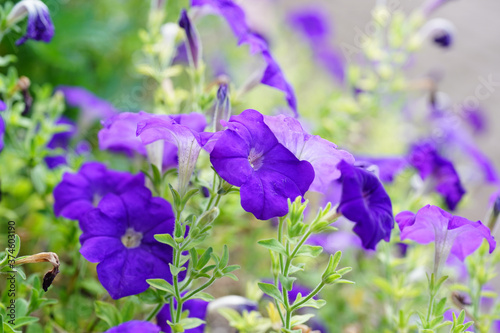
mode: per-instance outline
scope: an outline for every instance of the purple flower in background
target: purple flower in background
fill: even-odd
[[[315,58],[320,63],[341,83],[345,80],[345,65],[339,53],[334,47],[330,45],[330,40],[332,36],[328,17],[325,16],[325,10],[318,8],[313,8],[307,7],[305,8],[300,8],[291,13],[288,20],[291,26],[303,36],[309,43]]]
[[[66,131],[57,133],[53,135],[53,136],[47,145],[47,148],[52,149],[60,148],[64,150],[68,149],[70,141],[75,134],[77,130],[76,125],[73,121],[65,117],[61,117],[56,122],[57,125],[68,125],[69,129]],[[56,156],[48,156],[44,159],[49,169],[53,169],[60,165],[64,165],[67,164],[66,157],[63,155]]]
[[[220,136],[210,154],[210,159],[217,173],[230,184],[240,187],[241,203],[245,210],[254,214],[256,218],[263,220],[285,215],[288,210],[287,199],[294,199],[298,196],[303,196],[308,189],[314,178],[314,170],[310,162],[298,160],[289,150],[279,143],[273,133],[265,123],[262,114],[254,110],[245,110],[241,115],[231,117],[230,121],[226,124],[228,128]]]
[[[198,131],[193,129],[198,124],[202,124],[201,128],[205,128],[205,120],[202,115],[193,113],[189,115],[180,115],[176,117],[151,117],[140,122],[137,126],[136,135],[140,137],[144,145],[147,145],[157,141],[162,140],[175,146],[178,150],[178,161],[179,185],[178,190],[182,198],[186,191],[202,146],[202,139]]]
[[[342,193],[339,206],[336,210],[349,220],[356,223],[353,231],[361,238],[364,249],[374,249],[380,240],[389,241],[392,230],[394,226],[394,221],[392,213],[392,203],[383,186],[376,176],[363,168],[352,165],[342,160],[337,167],[341,172]]]
[[[150,322],[144,321],[133,320],[128,322],[123,323],[118,326],[109,329],[104,333],[135,333],[139,332],[144,333],[160,333],[160,327]]]
[[[297,159],[308,161],[314,167],[315,179],[308,190],[326,193],[329,184],[340,177],[340,172],[336,166],[342,159],[350,163],[354,163],[354,157],[347,151],[337,149],[336,145],[318,136],[311,135],[304,131],[299,121],[291,117],[281,115],[277,116],[264,116],[264,122],[269,127],[280,143],[293,153]]]
[[[0,100],[0,111],[2,111],[6,110],[7,107],[4,101]]]
[[[27,14],[28,20],[26,34],[18,40],[16,41],[16,45],[21,45],[29,39],[31,39],[39,41],[50,42],[54,34],[54,26],[51,19],[48,7],[40,0],[22,0],[15,5],[7,17],[7,21],[13,24],[23,19]]]
[[[148,152],[146,145],[137,134],[137,128],[139,123],[153,118],[162,119],[168,122],[174,121],[179,124],[186,126],[197,132],[203,131],[206,125],[206,121],[203,115],[197,113],[173,115],[158,115],[150,114],[142,111],[138,113],[124,112],[109,119],[103,123],[103,129],[100,130],[98,135],[99,141],[99,148],[102,150],[107,150],[124,153],[131,157],[136,153],[146,156]],[[177,166],[177,147],[174,143],[168,142],[164,142],[163,159],[163,168],[166,169]]]
[[[187,53],[189,61],[194,68],[198,68],[199,64],[201,61],[201,44],[196,28],[192,25],[190,20],[185,9],[182,9],[181,16],[179,20],[179,26],[184,29],[186,35],[187,41],[186,45],[187,49]]]
[[[115,109],[111,103],[96,96],[89,91],[81,87],[75,86],[59,86],[55,90],[62,92],[68,105],[72,107],[76,107],[81,109],[81,113],[80,117],[84,120],[85,125],[97,119],[105,120],[117,114],[119,111]]]
[[[260,52],[266,64],[266,68],[260,82],[263,84],[273,87],[284,92],[289,106],[298,117],[296,97],[292,87],[288,82],[279,66],[270,52],[267,41],[261,36],[253,31],[248,27],[243,9],[236,4],[231,0],[191,0],[191,6],[196,7],[207,6],[217,14],[223,17],[227,21],[238,41],[238,45],[249,44],[251,54]]]
[[[0,153],[3,150],[4,146],[4,139],[5,127],[5,123],[2,116],[0,114]]]
[[[429,179],[433,188],[437,192],[443,196],[447,205],[450,210],[454,210],[464,194],[465,190],[462,186],[459,176],[454,167],[452,162],[441,156],[434,145],[428,142],[415,144],[411,147],[408,159],[409,163],[418,170],[420,177],[424,180]]]
[[[463,107],[462,114],[467,123],[470,125],[476,135],[477,134],[484,132],[487,128],[487,121],[486,116],[483,110],[478,108]]]
[[[440,7],[447,3],[451,1],[452,0],[428,0],[423,4],[422,11],[425,13],[423,14],[429,15]]]
[[[449,48],[452,44],[454,40],[455,28],[453,24],[448,20],[440,18],[430,19],[421,29],[420,32],[423,38],[428,38],[432,39],[435,44],[443,48]]]
[[[378,170],[378,176],[381,181],[385,183],[389,183],[393,182],[395,176],[402,172],[408,165],[406,158],[402,157],[377,157],[357,156],[356,160],[359,161],[365,162],[369,164],[377,166]]]
[[[172,248],[168,245],[160,243],[153,238],[155,234],[173,233],[175,222],[174,215],[170,204],[162,198],[152,196],[150,191],[143,185],[133,186],[119,194],[109,193],[103,197],[99,203],[98,207],[87,212],[80,221],[80,226],[83,232],[80,238],[81,246],[80,252],[89,262],[98,263],[97,272],[99,280],[113,299],[138,294],[147,290],[149,286],[146,280],[158,278],[172,281],[169,265],[172,261]]]
[[[131,174],[107,169],[105,165],[98,162],[86,162],[76,174],[64,173],[62,180],[55,188],[53,193],[54,197],[54,215],[76,220],[79,219],[87,212],[96,206],[102,197],[109,193],[121,194],[130,187],[135,187],[144,185],[144,175],[141,173],[135,176]]]
[[[207,313],[207,308],[209,303],[200,299],[190,299],[184,303],[182,307],[183,311],[189,311],[189,318],[198,318],[204,321]],[[170,327],[167,323],[167,321],[172,321],[169,306],[167,303],[160,311],[157,316],[157,323],[160,327],[163,332],[168,333],[172,332]],[[204,333],[205,323],[195,328],[185,330],[186,333]],[[175,300],[173,301],[177,304]]]
[[[426,244],[435,241],[436,256],[435,267],[439,267],[441,262],[445,261],[450,253],[462,261],[479,247],[484,239],[488,241],[490,248],[490,253],[495,249],[496,243],[489,229],[479,221],[475,222],[470,221],[462,217],[454,216],[436,206],[428,205],[419,210],[416,214],[408,211],[401,212],[395,217],[401,231],[401,240],[410,239],[421,244]]]

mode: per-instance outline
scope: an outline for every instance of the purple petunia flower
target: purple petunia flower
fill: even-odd
[[[12,24],[22,20],[27,14],[28,20],[26,34],[15,42],[18,46],[24,43],[26,40],[31,39],[39,41],[50,42],[54,34],[54,26],[51,19],[48,7],[40,0],[22,0],[15,5],[7,17],[7,21]]]
[[[263,84],[273,87],[284,92],[288,105],[298,117],[296,97],[292,87],[285,77],[281,69],[270,52],[268,44],[264,38],[258,34],[254,32],[248,27],[243,9],[236,4],[231,0],[191,0],[191,6],[196,7],[207,6],[217,14],[222,16],[227,21],[238,41],[238,45],[249,44],[251,54],[260,53],[267,64],[260,82]]]
[[[462,114],[467,123],[471,126],[475,134],[483,133],[487,128],[487,121],[486,116],[483,110],[479,108],[464,107],[462,110]]]
[[[0,100],[0,111],[2,111],[6,110],[7,107],[4,101]]]
[[[293,153],[298,159],[308,161],[313,166],[315,174],[315,179],[308,190],[325,193],[330,183],[340,177],[340,171],[335,167],[342,159],[350,163],[354,163],[354,157],[347,151],[337,149],[336,145],[318,136],[311,135],[304,131],[299,121],[291,117],[280,115],[278,116],[264,116],[264,122],[269,127],[280,143]]]
[[[178,190],[181,197],[186,193],[190,178],[194,170],[195,165],[202,147],[202,139],[198,131],[192,129],[197,122],[200,116],[203,120],[203,129],[205,126],[205,120],[203,116],[199,114],[191,114],[189,115],[181,115],[176,118],[172,117],[168,118],[162,117],[152,117],[142,121],[138,124],[136,133],[141,139],[143,144],[146,145],[159,141],[164,141],[177,147],[178,157],[178,176],[179,185]],[[187,126],[183,125],[182,116],[186,119]]]
[[[61,125],[68,125],[69,129],[66,131],[57,133],[53,135],[53,136],[47,145],[47,148],[52,149],[61,148],[67,150],[70,142],[72,138],[75,134],[77,130],[76,125],[73,121],[63,116],[56,121],[56,124]],[[57,156],[48,156],[44,159],[49,169],[53,169],[60,165],[64,165],[68,163],[64,155],[59,155]]]
[[[146,145],[137,134],[138,123],[154,118],[168,122],[174,121],[179,124],[185,126],[197,132],[203,131],[206,125],[206,121],[204,116],[197,113],[173,115],[154,115],[142,111],[138,113],[125,112],[117,115],[109,119],[103,123],[103,129],[100,130],[98,135],[99,141],[99,147],[102,151],[106,149],[115,152],[122,152],[131,157],[136,153],[146,156],[148,152]],[[164,169],[177,166],[177,146],[167,140],[164,144],[162,163]]]
[[[0,153],[3,150],[4,146],[4,139],[5,127],[5,123],[2,116],[0,116]]]
[[[356,160],[359,162],[365,162],[369,164],[374,165],[378,168],[378,176],[381,181],[385,183],[391,183],[394,181],[394,177],[401,173],[404,169],[408,167],[408,163],[405,157],[375,157],[357,156]]]
[[[422,9],[424,13],[424,14],[429,15],[439,8],[440,7],[447,3],[451,1],[452,0],[427,0],[423,5]]]
[[[441,263],[445,261],[450,253],[462,261],[479,247],[484,239],[488,241],[490,248],[490,253],[495,249],[496,243],[489,229],[479,221],[475,222],[470,221],[462,217],[454,216],[436,206],[428,205],[419,210],[416,214],[409,211],[405,211],[400,213],[396,216],[396,220],[401,230],[401,240],[410,239],[422,244],[426,244],[435,241],[436,257],[435,267],[439,267]]]
[[[462,186],[459,176],[454,167],[451,161],[441,156],[434,145],[428,142],[412,145],[408,158],[409,163],[418,170],[420,177],[424,180],[429,179],[434,189],[443,196],[447,205],[450,210],[454,210],[464,194],[465,194],[465,190]]]
[[[198,318],[204,321],[207,313],[207,308],[209,303],[200,299],[190,299],[184,303],[182,307],[183,311],[189,311],[189,318]],[[160,327],[163,332],[168,333],[172,332],[170,327],[166,322],[172,320],[170,312],[169,306],[167,303],[160,311],[157,316],[157,323]],[[204,333],[205,323],[195,328],[185,330],[186,333]],[[176,303],[174,299],[175,305]]]
[[[76,107],[81,109],[81,113],[80,117],[86,125],[96,120],[96,119],[105,120],[117,114],[118,112],[111,103],[96,96],[89,91],[81,87],[75,86],[57,86],[56,91],[62,92],[68,105],[72,107]]]
[[[192,25],[190,20],[185,9],[182,9],[181,16],[179,20],[179,26],[184,29],[186,35],[187,41],[186,45],[188,58],[190,63],[194,68],[198,68],[201,61],[201,44],[196,28]]]
[[[144,333],[160,333],[161,328],[151,322],[134,320],[127,322],[123,323],[118,326],[109,329],[104,333],[135,333],[139,332]]]
[[[376,176],[363,168],[352,165],[342,160],[337,167],[341,173],[342,192],[340,201],[337,211],[349,220],[356,223],[353,231],[361,238],[364,249],[374,249],[380,240],[389,241],[394,222],[392,211],[392,203],[383,186]]]
[[[301,34],[309,43],[314,55],[318,62],[322,64],[340,83],[343,83],[345,76],[345,65],[338,51],[330,45],[331,31],[330,27],[328,23],[328,18],[324,15],[325,11],[319,8],[305,7],[307,8],[300,8],[291,13],[288,20],[291,26]]]
[[[143,185],[130,187],[119,194],[109,193],[104,196],[99,203],[98,207],[87,212],[80,221],[80,226],[83,232],[80,238],[81,246],[80,252],[89,262],[98,263],[97,272],[99,280],[114,300],[124,297],[141,293],[148,289],[147,279],[164,279],[172,282],[169,265],[172,261],[172,248],[168,245],[160,243],[153,238],[155,234],[173,233],[175,222],[174,215],[170,204],[162,198],[152,196],[150,190]]]
[[[61,182],[55,188],[53,193],[54,197],[54,212],[56,216],[62,216],[66,218],[75,220],[79,219],[87,212],[96,206],[102,197],[109,193],[120,194],[127,190],[130,187],[134,187],[144,185],[144,174],[133,175],[125,172],[120,172],[107,169],[105,165],[98,162],[88,162],[83,164],[78,173],[74,174],[68,173],[64,174]]]
[[[210,159],[217,173],[230,184],[240,187],[241,205],[246,211],[254,214],[256,218],[263,220],[285,215],[288,210],[287,199],[294,199],[298,196],[303,196],[310,186],[314,178],[314,169],[309,162],[299,160],[285,147],[281,144],[270,129],[265,123],[263,115],[257,111],[248,109],[238,116],[232,116],[226,124],[227,128],[220,136],[210,154]]]
[[[443,48],[449,48],[454,41],[455,29],[454,25],[448,20],[440,18],[436,18],[431,20],[430,20],[421,28],[420,33],[422,36],[422,38],[431,38],[435,44]]]

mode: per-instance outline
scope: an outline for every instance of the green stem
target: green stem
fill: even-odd
[[[183,302],[187,301],[198,293],[206,289],[214,283],[216,279],[213,275],[210,280],[209,280],[204,284],[195,290],[191,292],[182,298]]]
[[[148,316],[146,319],[146,321],[151,321],[158,313],[162,308],[164,304],[160,303],[161,304],[158,304]]]
[[[326,284],[322,281],[313,291],[300,301],[299,302],[294,304],[291,308],[291,311],[293,311],[297,309],[319,293],[325,285]]]

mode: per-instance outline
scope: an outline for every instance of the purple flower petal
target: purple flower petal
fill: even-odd
[[[377,166],[379,171],[378,175],[380,180],[383,182],[389,183],[393,182],[395,176],[401,172],[408,167],[408,163],[405,157],[375,157],[357,156],[357,162],[362,161]]]
[[[58,86],[55,90],[63,93],[67,104],[72,107],[80,108],[82,113],[79,117],[82,117],[86,123],[93,121],[97,119],[104,120],[116,115],[119,111],[115,109],[111,103],[96,96],[89,91],[81,87],[75,86]]]
[[[7,18],[8,21],[13,21],[15,22],[22,18],[26,12],[28,16],[28,20],[26,34],[15,42],[17,46],[21,45],[29,39],[46,42],[46,43],[50,42],[54,34],[54,26],[51,19],[48,7],[41,1],[37,0],[24,0],[17,3],[12,9]]]
[[[354,163],[354,158],[349,152],[342,150],[338,150],[336,145],[318,136],[311,135],[304,131],[299,121],[291,117],[287,117],[283,115],[277,116],[264,116],[264,121],[269,127],[280,143],[293,153],[298,159],[308,161],[313,166],[315,174],[315,178],[309,189],[311,191],[315,191],[323,193],[327,192],[329,184],[340,177],[340,172],[336,166],[342,159],[350,163]]]
[[[135,333],[139,332],[144,333],[160,333],[160,327],[149,322],[143,321],[135,320],[123,323],[118,326],[109,329],[104,333]]]
[[[76,133],[77,130],[76,125],[73,121],[63,116],[56,121],[56,125],[68,125],[69,129],[66,131],[57,133],[53,135],[53,136],[47,145],[47,148],[52,149],[61,148],[67,150],[70,142],[72,138]],[[64,165],[67,163],[66,158],[63,154],[58,156],[49,156],[44,159],[49,169],[53,169],[60,165]]]
[[[266,124],[263,117],[257,110],[246,110],[238,116],[232,116],[227,125],[228,129],[221,134],[211,152],[210,157],[212,164],[219,175],[232,185],[240,186],[241,202],[243,208],[247,211],[252,213],[259,219],[269,219],[273,217],[285,215],[288,210],[287,199],[294,199],[298,196],[303,196],[308,189],[314,178],[314,169],[308,161],[300,161],[287,149],[280,143]]]
[[[104,164],[93,162],[86,162],[77,174],[65,173],[62,180],[54,189],[54,212],[56,216],[63,216],[69,219],[78,219],[82,217],[84,213],[92,209],[103,196],[109,193],[119,194],[131,187],[144,184],[144,178],[143,174],[134,175],[127,173],[108,170]]]
[[[204,321],[207,313],[207,308],[209,303],[200,299],[190,299],[183,304],[183,311],[189,311],[189,318],[198,318]],[[171,329],[167,322],[172,320],[170,313],[169,305],[167,304],[161,309],[156,318],[158,324],[163,332],[168,333],[172,333]],[[204,333],[205,323],[195,328],[185,330],[186,333]]]
[[[188,57],[190,62],[194,68],[198,68],[199,64],[201,61],[201,45],[196,28],[192,25],[190,20],[185,9],[182,9],[181,16],[179,20],[179,26],[184,29],[186,35],[187,41],[187,51]]]
[[[376,176],[362,168],[354,166],[342,160],[337,167],[341,172],[342,193],[340,203],[337,210],[348,219],[356,224],[353,230],[361,239],[364,248],[369,249],[374,249],[379,241],[383,239],[389,241],[394,224],[391,201],[384,188]]]
[[[462,261],[479,247],[484,239],[488,241],[490,248],[490,253],[495,249],[496,243],[489,229],[479,221],[473,222],[458,216],[454,216],[447,212],[436,206],[427,205],[419,210],[416,215],[410,212],[404,212],[400,213],[396,216],[396,220],[401,230],[401,240],[410,239],[422,244],[426,244],[434,241],[436,244],[436,249],[444,249],[446,255],[444,261],[447,256],[446,251],[451,251],[452,254]]]
[[[0,111],[2,111],[6,110],[7,107],[4,101],[2,100],[0,100]]]
[[[5,127],[5,123],[2,116],[0,114],[0,153],[3,150],[4,146],[4,139]]]

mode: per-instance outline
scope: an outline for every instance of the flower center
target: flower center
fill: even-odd
[[[126,229],[126,233],[122,236],[121,240],[124,246],[128,248],[134,248],[138,247],[141,243],[142,237],[143,237],[142,233],[138,232],[131,228]]]
[[[251,166],[254,170],[256,170],[260,169],[263,164],[264,157],[263,157],[262,153],[260,153],[256,152],[255,148],[252,148],[250,151],[248,158],[248,160]]]

